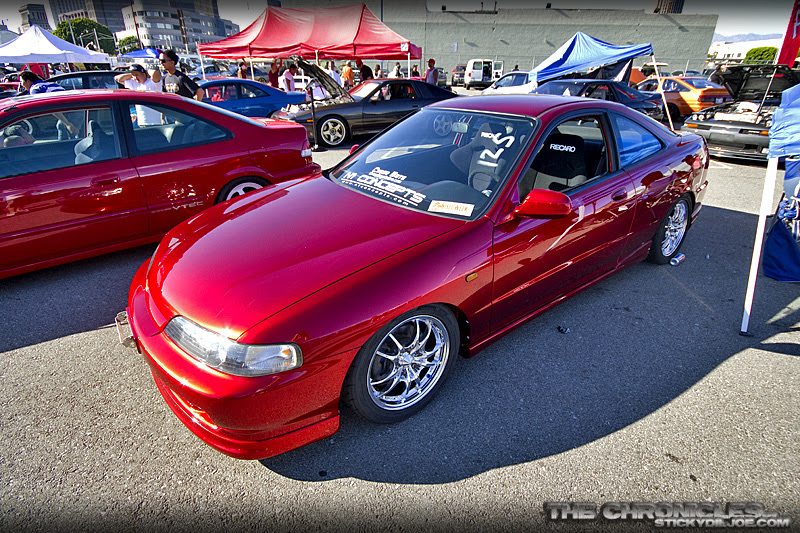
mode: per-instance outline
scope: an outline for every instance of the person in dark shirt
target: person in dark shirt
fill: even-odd
[[[373,71],[370,67],[364,64],[360,59],[356,59],[356,67],[360,69],[361,83],[367,80],[374,79]]]
[[[412,68],[410,76],[413,77],[420,77],[420,74],[417,65],[415,64]]]
[[[162,92],[180,95],[189,98],[193,98],[201,102],[205,94],[203,89],[201,88],[184,73],[176,69],[179,58],[177,54],[172,50],[166,50],[160,53],[159,61],[167,72],[162,77]]]

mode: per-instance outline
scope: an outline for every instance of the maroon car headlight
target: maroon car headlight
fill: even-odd
[[[191,356],[201,362],[226,374],[245,377],[261,376],[283,372],[302,366],[302,354],[300,348],[293,344],[258,345],[242,344],[201,326],[181,316],[176,316],[166,325],[164,332],[174,343]]]

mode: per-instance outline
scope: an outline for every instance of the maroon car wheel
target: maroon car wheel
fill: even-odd
[[[659,226],[652,242],[648,260],[657,264],[667,264],[671,258],[677,255],[683,243],[689,227],[692,205],[691,198],[687,195],[683,195],[672,205]]]
[[[453,366],[452,361],[457,355],[460,340],[458,324],[450,312],[437,306],[424,306],[400,316],[379,330],[359,351],[346,377],[343,393],[345,401],[362,417],[375,423],[393,423],[408,418],[423,408],[439,390]]]

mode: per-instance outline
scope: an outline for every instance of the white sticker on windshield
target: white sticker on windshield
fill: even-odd
[[[432,200],[427,211],[458,215],[467,217],[471,216],[472,212],[474,208],[474,204],[469,204],[447,201],[442,201]]]

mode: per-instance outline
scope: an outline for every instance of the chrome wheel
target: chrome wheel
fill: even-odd
[[[346,127],[343,121],[337,118],[327,118],[321,123],[319,130],[322,141],[330,146],[336,146],[340,144],[345,140],[347,133]]]
[[[686,201],[678,201],[673,207],[666,220],[664,237],[661,243],[661,252],[664,257],[671,257],[677,250],[682,242],[688,226],[689,215],[688,210],[688,206]]]
[[[263,188],[260,184],[253,182],[243,182],[233,187],[224,198],[226,200],[237,197],[258,189]]]
[[[369,363],[366,379],[367,389],[372,400],[379,408],[392,411],[402,410],[412,406],[424,398],[433,390],[443,374],[449,358],[451,342],[447,328],[439,318],[428,315],[411,316],[393,328],[379,343]]]
[[[217,198],[216,203],[232,199],[256,190],[268,185],[267,181],[260,178],[252,177],[242,177],[232,181],[223,187]]]

